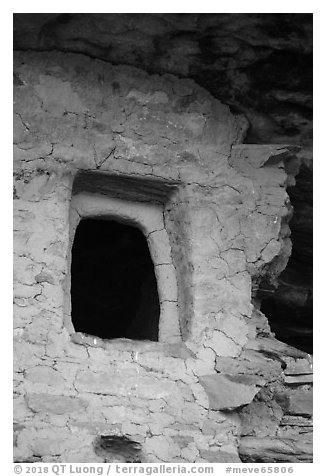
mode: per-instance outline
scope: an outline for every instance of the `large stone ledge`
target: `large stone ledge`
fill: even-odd
[[[312,440],[311,436],[301,435],[297,435],[292,438],[260,438],[248,436],[243,438],[240,441],[239,452],[242,462],[268,463],[283,462],[289,463],[312,462]]]

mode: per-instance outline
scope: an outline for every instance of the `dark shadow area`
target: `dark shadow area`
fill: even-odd
[[[93,442],[95,453],[99,456],[103,458],[105,462],[111,462],[113,458],[115,459],[121,459],[122,462],[131,463],[142,463],[142,452],[140,443],[132,440],[128,437],[124,436],[112,435],[98,435]]]
[[[267,297],[262,295],[261,311],[267,316],[270,326],[278,339],[310,354],[313,353],[313,233],[313,186],[312,169],[303,164],[296,178],[296,185],[287,189],[294,211],[293,216],[289,224],[291,229],[292,252],[287,266],[278,279],[279,287]]]
[[[138,228],[113,221],[104,219],[84,219],[78,224],[72,249],[71,284],[72,322],[76,332],[82,332],[107,339],[122,338],[157,341],[160,309],[155,273],[145,236]]]
[[[261,310],[268,318],[271,329],[274,332],[277,339],[312,355],[313,351],[312,333],[313,329],[312,324],[312,299],[305,306],[296,306],[282,303],[280,299],[271,299],[265,299],[262,303]]]

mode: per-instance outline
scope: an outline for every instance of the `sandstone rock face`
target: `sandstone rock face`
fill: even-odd
[[[304,462],[311,462],[312,444],[312,440],[307,441],[306,437],[296,439],[286,438],[260,438],[246,437],[241,440],[239,451],[243,461],[252,462],[291,462],[295,463]]]
[[[181,77],[190,77],[224,102],[245,114],[250,124],[250,143],[282,143],[287,142],[305,144],[311,143],[312,97],[311,71],[312,59],[312,14],[233,14],[105,14],[15,14],[14,19],[14,45],[16,49],[54,50],[82,53],[110,62],[136,66],[153,73],[171,73]],[[185,83],[174,88],[180,96],[186,97],[191,89]],[[156,92],[155,100],[166,99],[162,92]],[[16,76],[17,84],[21,80]]]
[[[279,404],[283,407],[286,414],[308,416],[312,416],[313,410],[313,402],[312,391],[302,390],[301,391],[289,392],[282,394],[278,395]]]
[[[307,417],[307,405],[285,379],[282,370],[289,364],[287,378],[306,370],[307,355],[272,339],[265,317],[253,308],[252,299],[261,278],[272,281],[284,267],[289,256],[287,223],[288,213],[286,186],[293,173],[284,165],[295,162],[296,147],[290,146],[251,146],[241,144],[241,125],[225,106],[193,82],[180,80],[172,76],[150,76],[137,68],[119,67],[73,54],[19,52],[15,58],[15,284],[15,411],[16,435],[15,460],[24,462],[37,457],[39,461],[100,462],[106,458],[94,452],[94,442],[100,436],[125,437],[140,444],[143,461],[149,462],[238,462],[252,444],[245,439],[239,454],[238,447],[251,430],[249,418],[242,424],[241,407],[256,404],[263,386],[269,396],[262,400],[269,409],[271,400],[286,402],[276,405],[271,424],[266,424],[291,462],[299,443],[284,446],[284,441],[293,441],[301,421],[285,419]],[[110,341],[74,332],[70,313],[70,271],[71,249],[76,223],[85,210],[75,198],[97,195],[107,204],[115,200],[124,201],[123,207],[109,212],[128,213],[127,219],[136,220],[153,247],[165,244],[162,256],[153,255],[160,265],[166,266],[161,293],[161,312],[167,322],[158,342],[118,339]],[[302,391],[309,393],[310,384],[297,382]],[[270,414],[262,409],[261,419],[268,420]],[[141,214],[134,203],[141,204]],[[273,448],[267,454],[273,459]]]
[[[313,401],[311,381],[312,373],[312,363],[309,355],[302,359],[293,353],[297,350],[292,348],[292,356],[286,355],[282,352],[275,353],[275,344],[274,341],[271,346],[274,350],[268,355],[272,359],[282,359],[283,371],[283,380],[276,382],[269,386],[265,386],[255,397],[251,403],[240,410],[239,414],[241,421],[241,436],[239,444],[239,452],[241,460],[247,462],[262,462],[268,461],[280,462],[284,461],[297,462],[312,462],[312,405]],[[288,381],[288,374],[293,374],[294,381]],[[267,348],[266,341],[262,347]]]

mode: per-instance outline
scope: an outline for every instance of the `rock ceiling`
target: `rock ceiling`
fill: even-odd
[[[171,73],[180,77],[190,77],[210,91],[212,95],[231,106],[233,112],[244,113],[250,124],[246,142],[265,143],[299,143],[306,146],[311,144],[312,95],[312,14],[121,14],[74,14],[16,14],[14,22],[14,45],[15,49],[57,50],[81,53],[116,64],[128,64],[156,73]]]

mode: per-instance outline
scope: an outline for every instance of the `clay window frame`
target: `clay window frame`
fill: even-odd
[[[114,176],[102,173],[90,172],[81,172],[74,178],[69,214],[69,232],[68,273],[66,283],[65,324],[71,336],[76,333],[71,318],[71,274],[70,276],[72,248],[77,227],[81,220],[96,218],[112,220],[140,229],[146,239],[153,264],[156,278],[160,309],[158,336],[158,342],[165,343],[175,343],[181,341],[178,303],[178,287],[176,271],[173,263],[171,246],[169,236],[164,224],[164,210],[170,196],[176,189],[176,185],[146,179],[121,176]]]

